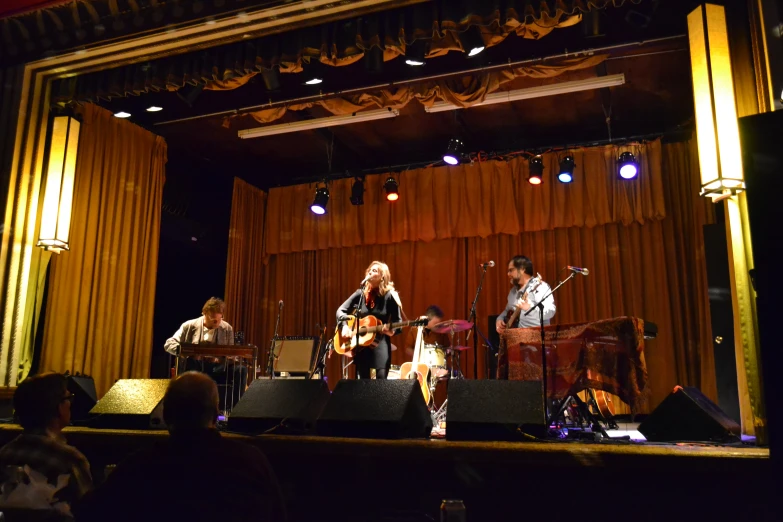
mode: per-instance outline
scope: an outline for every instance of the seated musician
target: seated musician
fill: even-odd
[[[234,334],[232,326],[222,319],[225,308],[225,304],[220,298],[212,297],[203,305],[201,317],[184,322],[173,336],[165,342],[165,350],[175,356],[179,356],[181,344],[216,345],[234,345]],[[235,365],[226,363],[224,359],[197,358],[189,357],[178,361],[178,373],[189,371],[197,371],[205,373],[214,379],[216,383],[228,386],[228,393],[233,394],[228,407],[232,407],[238,400],[246,386],[248,369],[240,364]],[[220,393],[221,409],[226,409],[225,398],[225,393]]]
[[[422,339],[425,345],[436,345],[444,350],[450,346],[450,337],[446,334],[441,334],[433,332],[431,328],[444,320],[444,315],[442,310],[436,305],[430,305],[426,310],[424,316],[421,317],[429,320],[423,331]],[[406,352],[406,360],[410,360],[414,352],[414,347],[417,336],[416,328],[410,328],[406,338],[405,346]]]
[[[511,286],[507,301],[507,305],[496,321],[496,331],[502,334],[506,328],[527,328],[540,326],[539,311],[534,311],[527,315],[524,314],[552,290],[547,283],[538,280],[535,274],[532,261],[527,256],[517,255],[509,261],[507,272]],[[543,301],[543,310],[544,326],[549,325],[556,312],[554,297],[550,295]],[[518,319],[512,325],[507,323],[516,309],[520,311]]]

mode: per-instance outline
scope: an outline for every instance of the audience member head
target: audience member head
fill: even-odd
[[[29,377],[19,384],[13,398],[15,415],[22,427],[27,431],[47,431],[58,436],[62,429],[70,424],[71,418],[71,408],[70,403],[73,397],[67,390],[67,379],[64,375],[57,373],[45,373]]]
[[[190,370],[170,382],[163,400],[163,416],[168,428],[171,433],[193,431],[215,427],[219,408],[219,397],[216,383],[206,374]]]

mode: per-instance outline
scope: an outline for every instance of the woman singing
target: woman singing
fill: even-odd
[[[393,284],[388,266],[384,263],[375,260],[366,270],[364,287],[356,291],[341,305],[336,314],[338,324],[342,329],[342,336],[351,337],[352,331],[344,322],[353,312],[358,307],[361,299],[362,305],[358,311],[361,318],[370,315],[375,317],[384,324],[401,322],[401,305]],[[371,369],[376,369],[376,379],[386,379],[391,363],[391,345],[389,337],[400,333],[401,329],[391,331],[386,327],[377,336],[378,343],[376,347],[366,346],[355,352],[354,360],[359,378],[368,380],[371,376]]]

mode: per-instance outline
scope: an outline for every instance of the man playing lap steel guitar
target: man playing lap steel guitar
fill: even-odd
[[[536,327],[540,325],[538,312],[532,312],[525,317],[524,313],[551,291],[550,287],[538,275],[534,277],[533,263],[530,259],[519,254],[510,260],[507,273],[512,287],[509,293],[506,307],[496,320],[496,330],[500,335],[508,328],[521,328]],[[554,297],[550,295],[543,303],[544,313],[544,326],[549,325],[556,312]]]

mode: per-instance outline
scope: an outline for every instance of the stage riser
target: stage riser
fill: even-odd
[[[771,520],[769,483],[751,478],[771,476],[770,462],[766,450],[718,450],[710,448],[689,449],[657,446],[625,446],[621,448],[585,444],[497,443],[477,443],[441,441],[394,441],[308,437],[263,436],[243,439],[261,448],[269,458],[282,483],[292,520],[424,520],[399,516],[401,512],[426,514],[438,521],[438,508],[443,498],[460,498],[466,503],[469,520],[512,520],[547,515],[546,520],[605,520],[610,513],[636,520],[746,520],[752,504],[753,520]],[[165,436],[165,432],[140,432],[75,429],[66,434],[70,442],[86,454],[96,472]],[[0,429],[0,444],[17,436],[18,430]],[[737,479],[716,481],[716,477],[733,477]],[[364,493],[362,488],[370,488],[373,493]]]

